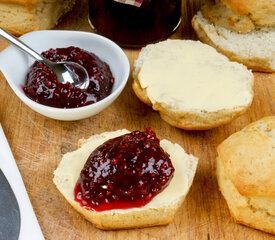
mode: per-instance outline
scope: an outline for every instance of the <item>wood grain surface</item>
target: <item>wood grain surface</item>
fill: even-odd
[[[235,223],[230,215],[225,201],[219,192],[215,175],[216,146],[231,134],[241,129],[248,124],[265,116],[275,114],[275,74],[255,73],[255,97],[252,105],[246,113],[231,123],[209,131],[186,131],[175,128],[162,121],[159,114],[138,100],[131,88],[132,79],[131,75],[125,89],[117,100],[103,112],[93,117],[81,121],[67,122],[58,121],[47,118],[35,112],[22,103],[12,91],[2,74],[0,74],[0,119],[26,186],[30,199],[42,230],[46,239],[51,240],[91,240],[99,239],[103,240],[140,239],[192,239],[204,240],[215,239],[227,239],[272,240],[274,236]],[[199,157],[199,164],[193,185],[183,205],[176,215],[173,223],[167,226],[131,230],[109,231],[101,231],[85,220],[67,203],[55,187],[52,181],[54,171],[60,161],[62,154],[76,149],[78,139],[102,132],[125,128],[131,130],[144,129],[150,125],[160,138],[164,138],[180,144],[187,152]],[[55,28],[87,31],[91,31],[87,21],[87,0],[78,0],[76,8]],[[183,12],[183,25],[171,38],[192,39],[196,37],[190,25],[190,19],[203,1],[185,1]],[[140,50],[134,50],[124,49],[132,66]],[[8,45],[0,40],[0,49]]]

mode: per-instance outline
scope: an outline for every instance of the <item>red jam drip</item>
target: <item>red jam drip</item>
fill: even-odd
[[[23,89],[26,95],[35,102],[52,107],[63,108],[75,108],[92,104],[101,100],[109,95],[110,95],[114,82],[114,78],[108,64],[102,61],[94,54],[75,47],[67,47],[69,48],[50,49],[42,53],[42,55],[53,62],[70,61],[75,62],[83,66],[89,74],[90,82],[88,89],[84,91],[74,87],[69,83],[63,84],[57,81],[57,77],[50,68],[36,61],[32,66],[30,71],[27,75],[25,87]]]
[[[160,142],[155,133],[148,127],[145,132],[135,131],[107,141],[92,152],[80,174],[80,177],[75,187],[75,199],[83,207],[90,210],[98,211],[102,211],[114,209],[124,209],[144,206],[149,202],[168,185],[173,176],[174,169],[167,153],[159,145]]]

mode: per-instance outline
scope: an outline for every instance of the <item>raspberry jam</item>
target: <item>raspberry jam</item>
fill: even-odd
[[[110,95],[114,82],[114,78],[108,64],[102,61],[94,54],[75,47],[67,47],[69,48],[50,49],[42,53],[42,55],[53,62],[70,61],[75,62],[83,66],[89,74],[90,82],[88,89],[84,91],[74,87],[73,85],[69,83],[63,84],[57,81],[57,77],[50,68],[36,61],[32,66],[31,69],[26,78],[26,85],[22,88],[27,96],[34,101],[41,104],[53,107],[62,108],[75,108],[92,104],[101,100],[109,95]]]
[[[107,141],[92,152],[80,174],[80,177],[75,187],[75,199],[82,206],[89,210],[100,211],[115,209],[124,209],[144,206],[155,196],[163,190],[168,185],[174,174],[174,169],[168,154],[159,146],[160,142],[155,133],[148,127],[145,132],[135,131]]]

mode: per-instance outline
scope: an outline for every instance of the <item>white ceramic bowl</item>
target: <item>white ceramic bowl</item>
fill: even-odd
[[[62,31],[48,30],[46,31],[36,31],[23,35],[20,39],[35,50],[40,53],[51,48],[62,48],[72,46],[81,48],[94,53],[102,60],[108,63],[115,79],[115,82],[111,94],[107,97],[97,103],[82,107],[70,109],[63,109],[46,106],[35,102],[28,98],[23,91],[22,86],[24,86],[26,77],[31,65],[34,63],[34,59],[18,50],[14,46],[10,46],[0,53],[0,69],[11,87],[18,97],[28,106],[39,113],[50,118],[69,121],[72,120],[77,120],[89,117],[98,113],[111,104],[119,95],[126,85],[129,75],[130,67],[128,59],[124,52],[117,44],[106,38],[96,34],[86,32],[72,31]]]

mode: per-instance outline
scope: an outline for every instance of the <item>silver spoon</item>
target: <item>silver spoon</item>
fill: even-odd
[[[68,82],[72,84],[74,87],[79,88],[83,90],[87,89],[89,85],[89,76],[85,68],[78,64],[74,62],[53,62],[45,58],[32,49],[24,43],[15,37],[4,30],[4,29],[0,28],[0,36],[15,46],[20,50],[30,55],[34,58],[39,62],[51,68],[56,75],[58,81],[64,84]]]

